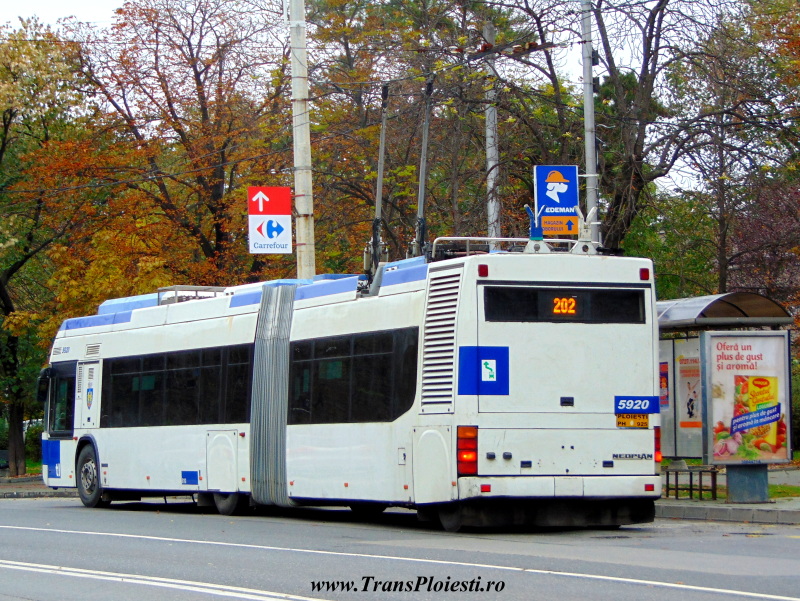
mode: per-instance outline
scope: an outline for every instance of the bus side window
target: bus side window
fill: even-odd
[[[416,394],[418,365],[418,348],[419,328],[407,328],[396,333],[393,376],[395,381],[393,403],[392,419],[399,417],[413,406]]]

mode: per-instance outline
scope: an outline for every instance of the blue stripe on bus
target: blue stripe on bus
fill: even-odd
[[[428,265],[425,264],[403,269],[398,269],[385,272],[382,279],[381,286],[393,285],[412,282],[426,279],[428,271]]]
[[[358,285],[359,276],[352,276],[347,278],[330,280],[324,280],[317,283],[306,286],[299,287],[296,292],[295,300],[309,299],[336,294],[355,291]]]
[[[111,325],[121,323],[126,323],[131,321],[132,311],[123,311],[123,312],[67,319],[61,325],[60,330],[71,330],[98,326]]]
[[[231,308],[261,303],[262,290],[258,290],[236,294],[234,294],[231,298],[229,306]]]
[[[112,299],[103,302],[98,308],[98,315],[112,314],[141,308],[145,308],[158,306],[158,293],[153,293],[149,294],[131,297]]]

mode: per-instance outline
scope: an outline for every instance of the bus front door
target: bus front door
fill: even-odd
[[[77,383],[76,406],[78,417],[76,428],[97,428],[100,411],[100,399],[101,373],[102,367],[100,362],[94,361],[92,362],[79,362],[77,369]]]

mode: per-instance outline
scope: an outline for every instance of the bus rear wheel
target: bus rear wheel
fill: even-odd
[[[441,524],[445,531],[450,532],[458,532],[462,527],[464,523],[461,504],[455,503],[448,503],[440,506],[438,510],[438,516]]]
[[[229,516],[235,515],[241,513],[247,505],[248,501],[248,496],[237,493],[214,493],[213,497],[215,505],[219,514]]]
[[[83,504],[87,507],[93,508],[98,507],[107,507],[111,503],[103,498],[103,491],[100,482],[97,457],[93,446],[90,444],[83,447],[78,457],[77,466],[77,485],[80,498]]]

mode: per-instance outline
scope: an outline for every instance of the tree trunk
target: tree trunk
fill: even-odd
[[[25,448],[23,434],[24,404],[20,401],[12,401],[9,406],[9,462],[10,476],[20,476],[26,474]]]

